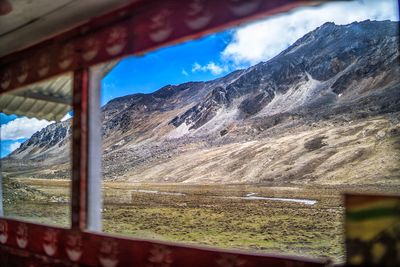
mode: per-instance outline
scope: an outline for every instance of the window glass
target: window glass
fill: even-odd
[[[72,121],[71,117],[72,83],[72,75],[68,74],[11,91],[0,95],[0,132],[2,195],[3,200],[2,204],[4,216],[37,222],[62,226],[68,226],[70,222],[70,210],[71,152],[71,131]]]
[[[400,127],[398,117],[400,109],[399,79],[398,20],[395,1],[366,1],[361,2],[338,2],[300,9],[241,27],[213,34],[200,39],[161,49],[140,57],[123,58],[102,80],[101,100],[103,151],[102,157],[103,189],[103,228],[105,232],[186,243],[313,256],[329,256],[339,262],[344,260],[342,192],[370,192],[392,193],[400,191],[400,149]]]

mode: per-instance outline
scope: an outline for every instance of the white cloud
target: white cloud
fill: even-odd
[[[275,56],[305,34],[326,22],[334,22],[337,24],[348,24],[355,21],[362,21],[367,19],[376,20],[398,20],[398,10],[396,0],[365,0],[361,1],[339,2],[329,3],[315,7],[310,7],[300,8],[290,13],[273,17],[264,21],[258,22],[245,26],[234,31],[232,40],[222,52],[222,58],[238,67],[253,65],[261,61],[265,61]]]
[[[65,121],[71,118],[72,118],[72,117],[69,112],[61,119],[61,121]]]
[[[210,71],[211,71],[212,74],[216,75],[221,74],[224,70],[223,68],[217,65],[213,62],[208,63],[205,67]]]
[[[17,149],[19,148],[22,143],[20,142],[13,142],[15,143],[11,143],[9,147],[9,151],[12,152]]]
[[[226,66],[220,66],[216,64],[212,61],[209,62],[209,63],[203,66],[196,62],[193,64],[192,68],[192,72],[198,72],[200,71],[205,72],[209,71],[214,75],[218,75],[229,70],[228,69]]]
[[[1,125],[1,140],[14,140],[25,139],[29,138],[36,132],[42,129],[53,122],[53,121],[40,120],[33,118],[22,117],[11,121],[6,124]]]
[[[182,69],[181,73],[183,74],[181,75],[188,76],[189,76],[188,72],[184,69]]]
[[[202,71],[200,70],[202,70],[202,67],[199,63],[195,62],[192,67],[192,72]]]

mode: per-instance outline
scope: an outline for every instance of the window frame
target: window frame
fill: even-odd
[[[286,257],[262,253],[241,252],[232,250],[222,250],[193,245],[187,246],[166,242],[113,236],[97,232],[101,231],[101,195],[100,154],[95,146],[101,136],[97,122],[100,112],[100,80],[98,72],[91,69],[94,65],[130,55],[143,54],[161,47],[200,37],[245,22],[291,10],[297,7],[320,4],[321,1],[276,0],[272,1],[260,0],[251,0],[252,6],[244,8],[243,2],[223,0],[215,1],[187,1],[182,9],[182,2],[175,0],[155,0],[138,2],[109,13],[22,51],[0,58],[0,80],[9,79],[9,85],[0,89],[0,93],[10,92],[23,86],[47,79],[66,72],[73,71],[73,86],[72,167],[71,200],[71,223],[68,229],[0,217],[0,225],[9,232],[9,237],[4,243],[0,243],[0,260],[2,251],[26,251],[34,258],[33,254],[43,255],[68,261],[72,259],[60,249],[67,247],[72,236],[78,236],[82,248],[90,250],[91,256],[80,258],[74,262],[97,267],[99,259],[98,255],[107,244],[112,244],[111,250],[120,255],[119,261],[122,266],[143,263],[150,258],[138,260],[130,256],[133,252],[137,255],[151,255],[155,250],[166,255],[173,254],[175,260],[186,266],[207,266],[218,264],[218,259],[234,260],[238,263],[245,261],[256,266],[271,264],[293,264],[302,263],[306,266],[323,266],[329,261],[325,260],[297,257]],[[186,11],[192,8],[194,2],[207,3],[203,7],[212,14],[210,21],[205,25],[192,27],[184,26],[184,18],[188,18]],[[28,71],[28,78],[22,83],[15,78],[21,73],[21,64],[27,62],[32,64],[45,54],[51,54],[50,72],[42,77],[36,74],[33,65]],[[164,14],[173,27],[168,36],[161,32],[157,32],[151,37],[153,17]],[[55,237],[58,242],[59,250],[55,254],[47,253],[40,244],[49,235]],[[12,237],[18,236],[21,229],[26,229],[30,243],[24,247],[19,246]],[[119,33],[119,39],[110,44],[108,42],[114,33]],[[95,47],[90,46],[94,41]],[[103,44],[99,40],[106,40]]]

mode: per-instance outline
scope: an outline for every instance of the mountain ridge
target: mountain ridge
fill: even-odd
[[[399,75],[398,22],[384,21],[365,21],[342,25],[326,23],[305,35],[276,56],[265,62],[261,62],[246,69],[236,71],[214,80],[203,82],[190,82],[177,85],[167,85],[150,94],[134,94],[112,99],[102,108],[103,120],[104,176],[109,179],[136,177],[141,169],[148,172],[152,165],[172,162],[183,153],[213,150],[247,141],[254,142],[275,136],[277,140],[288,132],[314,131],[304,126],[314,124],[323,129],[324,125],[371,119],[376,124],[376,116],[383,116],[390,121],[387,131],[397,127],[395,116],[400,110]],[[33,136],[7,157],[11,171],[15,166],[14,162],[24,162],[27,168],[33,165],[42,167],[56,164],[53,170],[36,174],[41,177],[59,172],[60,166],[66,164],[70,132],[70,121],[49,126]],[[249,173],[242,179],[238,173],[232,181],[252,181]],[[230,174],[227,168],[217,180],[227,182],[224,177]],[[165,181],[185,181],[180,178],[169,178]],[[157,181],[156,175],[152,174],[148,181]],[[202,181],[214,181],[205,177]],[[189,177],[186,181],[198,179]],[[160,180],[165,180],[159,172]]]

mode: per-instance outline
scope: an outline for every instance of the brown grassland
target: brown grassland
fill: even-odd
[[[219,247],[261,251],[317,257],[328,256],[340,261],[344,260],[343,223],[344,219],[343,192],[392,193],[399,192],[400,186],[310,186],[300,187],[291,185],[276,187],[245,185],[193,185],[171,184],[136,184],[119,182],[105,182],[103,186],[104,195],[103,228],[105,232],[121,234],[141,238],[146,238]],[[18,193],[9,192],[5,207],[6,215],[32,221],[69,227],[69,182],[65,180],[27,179],[18,179],[10,185],[19,187]],[[246,199],[240,198],[250,193],[254,193],[261,197],[305,199],[318,201],[313,205],[293,202],[262,199]]]

